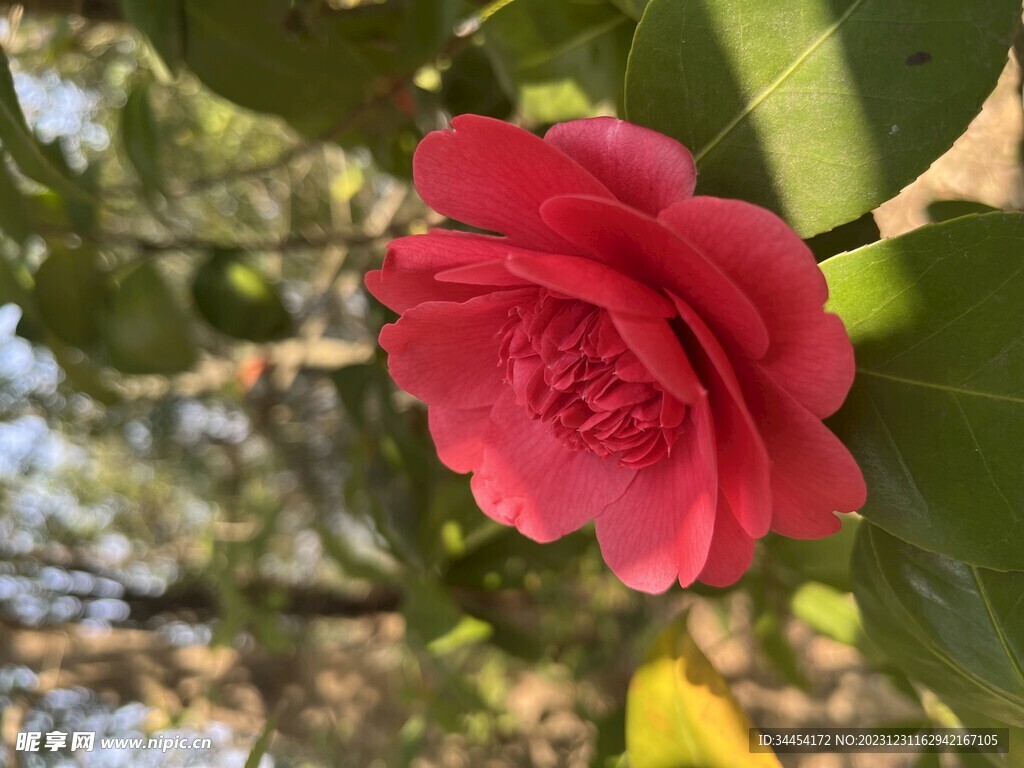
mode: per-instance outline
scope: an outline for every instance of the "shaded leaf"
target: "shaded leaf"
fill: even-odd
[[[962,134],[996,84],[1020,17],[1019,0],[903,2],[885,0],[652,0],[639,26],[626,72],[627,117],[679,139],[693,151],[699,170],[699,193],[746,199],[777,211],[805,238],[854,219],[893,196],[922,172]]]
[[[484,27],[485,47],[493,62],[499,82],[526,118],[540,122],[554,122],[593,115],[604,105],[614,105],[621,100],[622,78],[634,26],[633,21],[611,4],[551,3],[546,0],[517,0],[504,6],[488,19]]]
[[[146,35],[170,69],[175,70],[183,61],[186,45],[185,0],[121,0],[122,11],[126,19]]]
[[[1024,723],[1024,572],[1001,572],[980,568],[913,547],[870,524],[860,530],[854,554],[854,589],[868,635],[908,673],[939,693],[953,696],[958,703],[1018,727]]]
[[[111,304],[111,309],[104,324],[103,336],[112,364],[122,372],[135,374],[168,374],[188,369],[195,361],[196,353],[188,329],[188,321],[161,276],[151,264],[144,262],[122,277]]]
[[[96,253],[88,248],[73,250],[59,248],[54,250],[40,266],[35,275],[35,297],[40,314],[46,324],[58,338],[80,348],[86,347],[96,339],[99,331],[99,322],[106,295],[105,277],[99,269]]]
[[[160,163],[160,143],[159,130],[154,117],[150,101],[148,83],[141,81],[132,88],[127,97],[125,105],[121,113],[121,133],[126,153],[146,193],[150,197],[164,189],[163,175]]]
[[[1000,210],[984,203],[966,200],[946,200],[931,202],[927,207],[927,212],[930,222],[937,223],[969,215],[996,212]]]
[[[627,698],[626,741],[631,767],[636,768],[742,768],[749,766],[780,766],[778,759],[772,753],[749,753],[748,748],[749,721],[734,698],[726,682],[711,665],[686,630],[684,619],[679,619],[660,633],[631,681]]]
[[[214,252],[198,269],[193,279],[192,288],[197,308],[204,319],[219,331],[231,337],[259,342],[282,337],[292,329],[291,319],[275,287],[258,271],[246,262],[242,254],[234,251],[220,250]]]
[[[828,307],[843,319],[856,347],[858,374],[853,390],[832,425],[857,458],[867,480],[868,496],[862,515],[908,542],[973,564],[1000,569],[1024,569],[1024,474],[1021,470],[1020,450],[1024,437],[1024,214],[1000,213],[932,225],[831,259],[821,264],[831,289]]]
[[[18,100],[8,60],[4,52],[0,48],[0,140],[17,165],[20,171],[37,182],[67,195],[81,198],[92,199],[91,195],[80,187],[66,169],[54,164],[28,126]]]
[[[2,156],[0,156],[0,230],[5,235],[20,244],[33,232],[33,219],[30,214],[30,208],[29,201],[18,187]]]

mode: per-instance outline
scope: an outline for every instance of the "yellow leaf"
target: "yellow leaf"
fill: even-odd
[[[627,698],[626,741],[631,768],[781,768],[774,753],[750,753],[748,749],[750,722],[732,695],[727,683],[716,671],[686,630],[684,616],[659,634],[631,682]]]

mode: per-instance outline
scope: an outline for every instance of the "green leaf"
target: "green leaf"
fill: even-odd
[[[488,19],[484,26],[485,47],[492,60],[499,81],[527,119],[542,122],[554,122],[592,115],[621,101],[622,77],[634,26],[632,20],[612,5],[600,3],[552,3],[547,0],[517,0],[504,6]]]
[[[58,338],[79,348],[85,348],[96,339],[99,331],[99,320],[106,295],[106,287],[103,273],[99,270],[96,253],[88,248],[73,251],[65,248],[54,249],[35,273],[35,291],[36,303],[43,320]]]
[[[160,162],[160,151],[161,143],[158,126],[154,117],[149,96],[149,87],[147,81],[139,81],[128,94],[125,105],[121,113],[121,133],[126,153],[139,178],[147,197],[151,198],[164,189],[164,180]]]
[[[398,66],[403,70],[413,69],[432,60],[453,37],[455,28],[461,16],[469,10],[464,0],[433,0],[429,2],[414,2],[406,4],[398,37]]]
[[[239,252],[218,249],[198,269],[193,280],[192,289],[197,308],[204,319],[219,331],[231,337],[259,342],[280,338],[292,329],[291,319],[275,287],[258,271],[246,262]]]
[[[693,151],[699,170],[700,193],[746,199],[777,211],[805,238],[854,219],[893,196],[923,171],[963,133],[997,82],[1020,17],[1019,0],[933,0],[927,3],[893,0],[652,0],[637,30],[626,76],[627,117],[678,139]]]
[[[686,630],[685,619],[679,619],[659,634],[631,681],[627,695],[626,744],[632,768],[732,768],[780,767],[778,760],[773,753],[749,753],[748,746],[749,721],[732,695],[726,682],[711,665]]]
[[[827,585],[815,582],[808,582],[797,589],[791,598],[790,604],[793,615],[806,623],[817,632],[846,645],[856,646],[862,638],[862,627],[859,613],[848,592],[841,592]]]
[[[170,69],[175,70],[183,62],[186,46],[185,0],[121,0],[122,12],[127,20],[145,34]]]
[[[122,372],[134,374],[166,374],[179,372],[190,368],[194,364],[196,354],[188,329],[188,321],[161,276],[149,262],[143,262],[122,277],[105,323],[103,336],[112,364]]]
[[[258,111],[277,114],[308,135],[318,135],[335,128],[382,86],[379,71],[346,35],[347,20],[345,12],[313,14],[314,6],[287,0],[164,0],[151,12],[147,0],[133,0],[126,5],[127,16],[143,30],[163,58],[171,64],[179,57],[209,88],[237,104]]]
[[[513,106],[503,90],[494,86],[495,74],[491,63],[481,46],[471,44],[453,59],[450,68],[442,74],[441,100],[451,115],[470,113],[505,119],[511,113]]]
[[[867,479],[868,497],[862,515],[905,541],[983,567],[1024,570],[1024,474],[1021,470],[1021,449],[1024,439],[1024,213],[999,213],[936,224],[830,259],[822,264],[832,294],[828,307],[843,319],[856,348],[857,378],[847,402],[831,424],[856,457]]]
[[[410,578],[405,585],[408,594],[403,602],[403,611],[408,631],[414,640],[435,655],[442,656],[455,650],[485,641],[493,631],[489,624],[464,613],[454,601],[449,592],[435,582]]]
[[[30,203],[16,183],[6,164],[4,155],[0,155],[0,230],[5,235],[20,244],[24,242],[33,232],[33,218],[30,214]]]
[[[18,100],[8,60],[5,53],[0,48],[0,140],[22,173],[43,185],[70,196],[87,199],[95,199],[80,187],[66,169],[54,164],[28,126]]]
[[[811,580],[824,583],[846,593],[850,590],[849,562],[857,529],[862,521],[856,515],[841,515],[842,529],[836,534],[820,540],[799,540],[771,534],[764,540],[767,554],[794,573],[799,580]]]
[[[1024,572],[1001,572],[980,568],[913,547],[870,524],[860,530],[854,554],[854,588],[867,633],[900,667],[938,693],[954,696],[959,703],[1014,726],[1024,725],[1024,587]]]
[[[258,768],[269,748],[276,726],[279,715],[283,708],[280,704],[277,709],[267,720],[261,733],[254,744],[244,764],[244,768]]]

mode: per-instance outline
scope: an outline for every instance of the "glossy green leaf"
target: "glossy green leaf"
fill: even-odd
[[[96,338],[99,331],[99,320],[103,307],[106,291],[104,275],[99,269],[95,252],[87,248],[72,250],[62,248],[54,250],[40,266],[35,275],[35,291],[36,303],[43,320],[53,333],[63,341],[81,348],[88,346]]]
[[[857,458],[868,484],[868,500],[861,514],[891,533],[918,546],[984,567],[1024,570],[1024,474],[1021,462],[1024,426],[1024,213],[998,213],[933,225],[830,259],[822,264],[832,294],[828,307],[843,319],[855,345],[858,372],[850,397],[831,424]]]
[[[954,697],[961,704],[1013,725],[1024,725],[1024,596],[1024,572],[1002,572],[980,568],[916,548],[870,524],[860,530],[854,554],[854,588],[866,631],[901,668],[936,692]]]
[[[88,199],[92,197],[80,187],[66,169],[54,164],[28,126],[18,100],[8,60],[4,52],[0,48],[0,140],[22,173],[43,185],[70,196]]]
[[[160,160],[160,152],[161,144],[158,127],[153,112],[150,100],[148,83],[141,81],[128,94],[125,105],[121,113],[121,132],[126,154],[137,174],[147,196],[151,197],[164,189],[164,180]]]
[[[639,26],[629,61],[625,87],[628,118],[676,137],[693,151],[699,170],[699,193],[746,199],[780,212],[805,238],[854,219],[893,196],[923,171],[962,134],[996,84],[1020,17],[1019,0],[932,0],[927,3],[899,0],[652,0]]]
[[[627,695],[626,742],[630,765],[634,768],[731,768],[779,767],[778,759],[771,753],[749,753],[748,748],[748,731],[751,725],[724,680],[712,666],[686,630],[684,619],[679,619],[660,633],[631,681]]]
[[[621,101],[622,77],[635,22],[609,3],[552,3],[547,0],[517,0],[501,8],[484,25],[485,48],[492,59],[499,81],[526,118],[540,122],[553,122],[588,116]]]
[[[215,251],[198,269],[193,280],[192,289],[197,308],[204,319],[219,331],[232,337],[260,342],[282,337],[291,330],[291,319],[275,287],[239,253],[231,251]]]
[[[188,329],[188,322],[174,297],[161,276],[149,262],[143,262],[121,278],[119,287],[112,300],[111,309],[106,319],[103,336],[112,364],[124,373],[143,374],[168,374],[186,370],[194,363],[196,354]]]

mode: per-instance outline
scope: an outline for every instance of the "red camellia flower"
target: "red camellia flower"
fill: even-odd
[[[502,121],[466,114],[423,140],[414,157],[415,184],[424,201],[440,213],[500,236],[440,230],[392,241],[382,268],[366,275],[371,293],[402,316],[379,336],[396,383],[428,404],[430,428],[442,461],[456,472],[473,472],[472,491],[484,513],[538,541],[554,540],[593,520],[603,557],[624,583],[639,590],[660,593],[676,581],[724,586],[736,581],[751,563],[755,540],[771,530],[793,538],[821,538],[840,529],[834,511],[853,511],[865,502],[865,482],[849,452],[820,421],[841,406],[854,378],[853,349],[839,317],[823,312],[827,285],[807,246],[777,215],[743,201],[694,196],[696,173],[690,151],[665,135],[609,117],[557,124],[542,139]]]

